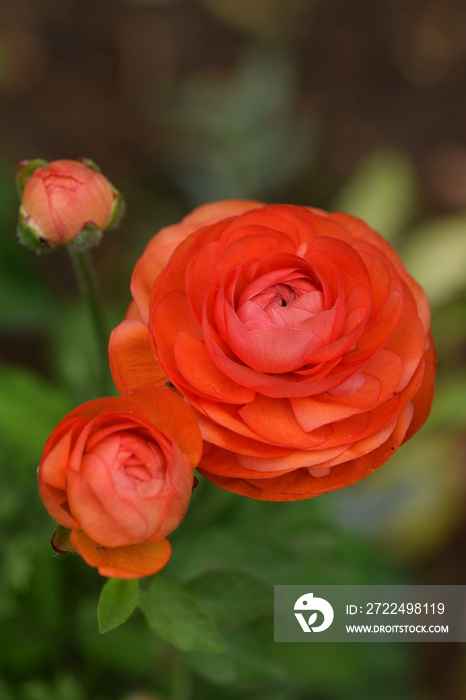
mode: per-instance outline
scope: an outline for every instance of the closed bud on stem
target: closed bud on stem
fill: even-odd
[[[21,200],[19,212],[18,233],[21,242],[36,251],[49,250],[59,245],[72,243],[75,247],[86,249],[99,243],[103,232],[115,226],[123,215],[124,205],[122,196],[102,174],[97,166],[89,159],[59,160],[48,163],[42,160],[22,161],[18,165],[17,184]]]

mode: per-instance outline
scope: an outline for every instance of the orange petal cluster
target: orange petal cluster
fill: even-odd
[[[181,399],[170,391],[153,387],[142,387],[129,392],[123,396],[98,399],[81,405],[61,420],[46,442],[38,471],[39,493],[50,515],[62,526],[71,530],[70,540],[75,550],[104,576],[131,579],[153,574],[166,565],[172,550],[166,538],[179,525],[187,510],[193,485],[193,469],[197,466],[202,450],[202,441],[197,423],[191,411]]]
[[[433,399],[436,355],[430,328],[429,304],[421,287],[406,271],[396,251],[378,234],[358,218],[297,206],[263,204],[241,200],[204,205],[178,224],[154,236],[136,267],[132,279],[133,304],[127,318],[113,332],[110,344],[110,361],[114,379],[120,391],[151,383],[171,382],[193,408],[202,431],[204,450],[199,471],[211,481],[231,491],[263,500],[293,500],[307,498],[354,483],[380,467],[425,422]]]

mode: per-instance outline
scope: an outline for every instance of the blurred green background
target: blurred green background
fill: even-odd
[[[460,0],[190,0],[16,0],[0,7],[0,700],[377,700],[460,700],[466,696],[466,649],[456,644],[273,644],[271,598],[272,584],[351,583],[465,584],[466,256],[466,5]],[[183,585],[212,613],[228,650],[223,654],[179,652],[149,631],[139,610],[123,627],[99,636],[95,611],[103,579],[75,556],[53,557],[49,542],[54,526],[38,499],[35,472],[43,444],[57,421],[77,403],[97,396],[95,346],[65,252],[38,257],[16,244],[15,229],[18,204],[14,187],[15,162],[25,158],[71,158],[91,156],[125,196],[129,210],[121,226],[93,253],[111,328],[122,318],[129,296],[130,271],[150,236],[165,224],[176,222],[197,203],[234,196],[310,205],[359,214],[391,241],[430,296],[439,363],[436,400],[428,424],[380,470],[359,485],[303,503],[275,504],[255,502],[217,490],[203,480],[194,493],[187,519],[171,539],[175,552],[163,575]],[[244,583],[235,591],[218,583],[238,580]]]

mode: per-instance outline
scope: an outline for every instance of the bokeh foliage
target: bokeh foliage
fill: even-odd
[[[451,644],[448,651],[401,644],[308,645],[273,644],[272,598],[274,584],[464,583],[464,480],[466,404],[466,275],[466,197],[460,193],[429,202],[429,179],[405,142],[373,137],[370,126],[346,124],[345,106],[326,123],[326,112],[308,98],[303,55],[293,45],[305,23],[324,33],[327,26],[318,12],[320,3],[303,0],[246,3],[201,1],[191,10],[188,3],[154,2],[118,2],[112,37],[119,36],[119,79],[109,80],[117,94],[103,90],[100,112],[96,86],[109,84],[108,40],[81,32],[74,1],[53,19],[27,12],[11,23],[25,42],[24,61],[36,51],[35,71],[22,75],[11,31],[0,34],[0,90],[8,113],[29,93],[37,96],[45,68],[58,84],[69,77],[62,114],[83,119],[87,130],[71,121],[53,141],[57,113],[43,105],[25,121],[32,128],[15,144],[4,144],[0,157],[0,315],[2,351],[0,361],[0,695],[3,700],[187,700],[191,698],[275,700],[415,700],[458,699],[465,695],[464,651]],[[96,348],[65,254],[35,257],[18,245],[15,236],[17,202],[13,184],[15,158],[56,157],[93,156],[127,197],[128,214],[120,229],[108,235],[94,256],[107,309],[109,329],[122,318],[128,300],[130,270],[150,236],[162,226],[179,220],[194,205],[217,198],[244,197],[309,204],[362,216],[399,250],[408,268],[424,286],[432,303],[432,325],[439,353],[439,371],[434,408],[426,426],[379,471],[358,485],[305,502],[278,504],[256,502],[223,492],[201,478],[184,523],[172,537],[173,557],[161,575],[132,588],[109,586],[97,620],[97,607],[104,581],[76,556],[55,556],[48,543],[55,527],[38,498],[35,472],[44,442],[58,420],[78,403],[97,396]],[[60,77],[51,56],[69,39],[71,48],[85,36],[87,53],[78,70],[69,58]],[[432,58],[406,49],[404,34],[394,54],[411,80]],[[214,41],[217,50],[191,62],[180,48],[195,32]],[[100,116],[119,112],[133,127],[112,132]],[[112,596],[127,596],[127,623],[113,617]],[[358,134],[360,146],[352,157],[335,161],[338,139],[348,154],[352,133]],[[97,11],[84,1],[80,10],[85,18]],[[331,78],[334,65],[329,57],[321,66]],[[62,18],[76,19],[78,30],[65,26]],[[90,98],[85,110],[80,108],[87,89]],[[368,78],[361,66],[361,83]]]

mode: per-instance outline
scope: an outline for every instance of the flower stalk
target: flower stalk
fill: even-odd
[[[193,684],[192,671],[178,652],[175,652],[173,657],[172,668],[172,682],[171,687],[170,700],[189,700],[192,696]]]
[[[110,373],[108,361],[108,330],[97,282],[96,275],[89,251],[70,244],[67,247],[82,296],[87,307],[97,346],[99,361],[99,387],[101,395],[107,395],[114,392],[113,384]]]
[[[67,246],[82,294],[88,309],[97,344],[99,359],[99,390],[104,394],[114,394],[114,389],[108,365],[108,332],[97,286],[96,278],[88,250],[101,242],[103,232],[115,227],[124,213],[124,200],[120,193],[102,174],[98,166],[90,159],[83,158],[76,160],[60,160],[49,163],[41,159],[21,161],[18,165],[16,180],[18,192],[21,200],[18,217],[18,234],[20,242],[38,253],[53,250],[59,246]]]

